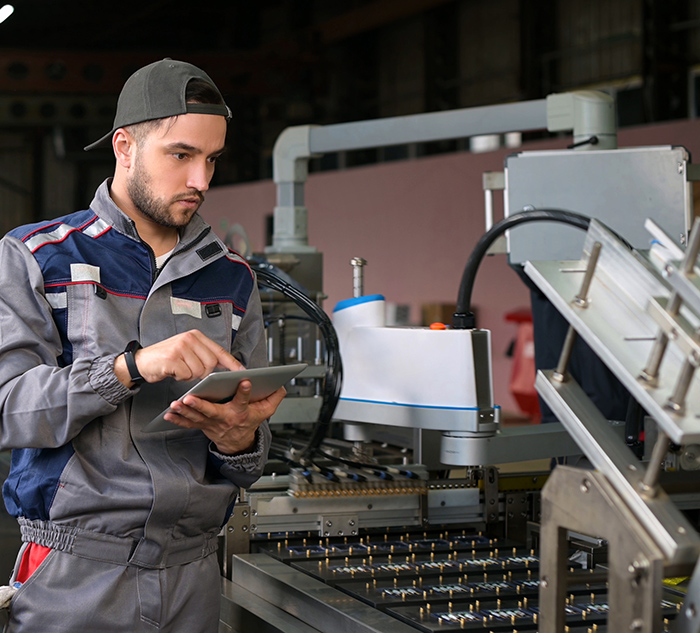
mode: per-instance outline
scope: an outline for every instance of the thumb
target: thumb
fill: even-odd
[[[248,380],[243,380],[240,384],[237,390],[236,395],[236,400],[240,405],[247,406],[250,401],[252,386],[251,382]]]

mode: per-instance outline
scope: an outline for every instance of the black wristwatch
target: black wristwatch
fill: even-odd
[[[124,351],[124,357],[131,381],[137,386],[146,380],[141,375],[136,364],[134,354],[142,347],[138,341],[132,340],[127,345]]]

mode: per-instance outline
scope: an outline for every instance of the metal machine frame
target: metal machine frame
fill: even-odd
[[[680,305],[700,306],[700,286],[678,262],[683,252],[669,239],[666,248],[672,255],[665,269],[666,278],[626,249],[616,238],[593,220],[580,262],[527,262],[526,272],[573,325],[557,370],[538,374],[537,388],[563,424],[546,429],[482,438],[488,453],[496,464],[509,460],[508,440],[538,442],[537,433],[550,440],[538,443],[546,455],[584,452],[597,471],[556,467],[542,493],[542,524],[539,531],[542,562],[540,631],[558,633],[565,629],[564,604],[571,577],[566,562],[568,536],[573,532],[608,541],[609,630],[660,631],[661,580],[668,573],[691,573],[700,552],[700,536],[658,484],[660,465],[669,441],[681,443],[700,440],[700,428],[693,416],[700,406],[692,372],[700,362],[700,346],[693,331],[697,324]],[[232,580],[222,578],[222,619],[269,631],[393,631],[414,630],[262,554],[245,554],[253,537],[260,532],[307,531],[322,537],[356,536],[363,528],[469,523],[483,530],[503,525],[506,533],[528,531],[528,520],[537,510],[543,473],[507,492],[499,486],[505,479],[492,465],[468,469],[465,480],[432,480],[424,473],[412,488],[386,495],[380,487],[351,490],[341,485],[288,495],[293,477],[272,475],[244,492],[224,533],[223,567]],[[308,126],[285,129],[274,147],[274,179],[277,186],[274,241],[267,254],[307,256],[315,251],[307,242],[304,190],[309,158],[328,152],[536,129],[573,130],[579,151],[587,151],[592,135],[602,139],[595,149],[615,147],[613,100],[585,93],[580,95],[553,95],[546,100],[320,127]],[[629,452],[617,428],[604,419],[567,374],[568,352],[578,331],[656,420],[660,436],[648,468]],[[682,633],[698,630],[698,609],[691,603],[678,616]],[[662,357],[664,376],[681,373],[673,388],[657,377]],[[608,328],[610,304],[621,327]],[[669,338],[679,343],[680,354],[674,346],[665,354]],[[634,336],[636,325],[644,326],[643,337]],[[700,588],[700,570],[690,586]],[[429,439],[432,431],[410,430]],[[644,368],[648,380],[637,381]]]

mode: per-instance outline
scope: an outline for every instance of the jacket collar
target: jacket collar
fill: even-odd
[[[110,195],[110,189],[112,178],[108,178],[99,186],[89,208],[119,232],[133,239],[140,240],[134,222],[116,204]],[[211,227],[196,213],[187,225],[182,229],[178,246],[178,250],[200,237],[204,231],[208,231]]]

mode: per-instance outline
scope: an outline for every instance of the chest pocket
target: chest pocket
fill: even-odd
[[[227,350],[231,349],[232,342],[236,333],[240,319],[233,314],[233,305],[229,302],[212,302],[204,303],[182,298],[170,297],[170,305],[177,332],[181,333],[193,329],[197,329]]]
[[[123,296],[108,292],[98,283],[82,282],[66,286],[66,303],[67,316],[66,320],[67,338],[72,348],[72,356],[74,360],[83,357],[94,357],[123,350],[125,343],[135,338],[139,313],[144,303],[142,299]]]

